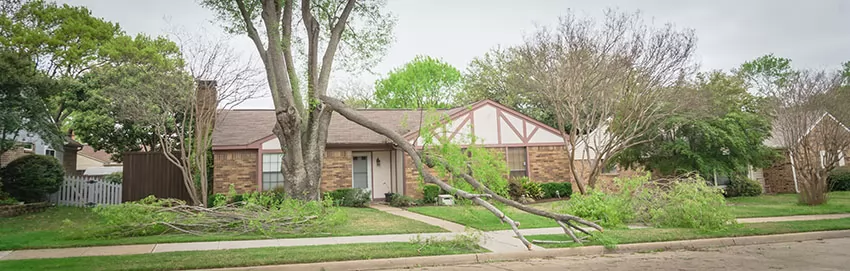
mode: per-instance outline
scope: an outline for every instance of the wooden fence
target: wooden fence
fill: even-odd
[[[184,184],[180,169],[173,164],[160,152],[128,152],[122,154],[123,166],[123,190],[122,192],[124,201],[136,201],[152,195],[158,198],[173,198],[191,202],[191,198]]]
[[[99,178],[76,176],[66,176],[62,185],[59,191],[49,196],[50,202],[60,205],[83,207],[88,207],[105,204],[120,204],[122,201],[122,185],[113,183],[106,182]]]

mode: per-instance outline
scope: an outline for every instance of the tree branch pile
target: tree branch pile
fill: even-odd
[[[577,225],[584,225],[602,231],[602,227],[594,223],[572,215],[553,213],[527,206],[515,201],[500,196],[471,176],[465,173],[465,169],[457,169],[450,166],[447,162],[419,151],[402,136],[396,132],[364,117],[355,110],[349,107],[339,100],[328,96],[322,96],[320,100],[349,120],[369,129],[390,139],[411,157],[417,169],[427,183],[435,184],[445,191],[454,191],[455,195],[472,201],[488,210],[505,223],[510,225],[515,234],[530,251],[533,245],[520,233],[518,228],[519,224],[482,197],[487,197],[523,211],[555,220],[575,242],[581,243],[580,239],[576,237],[574,230],[586,232]],[[432,167],[439,165],[444,165],[449,173],[464,180],[477,190],[485,192],[482,196],[457,189],[435,177],[425,169],[425,165]]]

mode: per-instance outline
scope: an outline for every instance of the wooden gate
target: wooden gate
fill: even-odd
[[[50,201],[55,204],[60,205],[83,207],[89,207],[104,204],[120,204],[122,199],[122,184],[108,183],[98,178],[77,176],[66,176],[60,190],[49,197]]]

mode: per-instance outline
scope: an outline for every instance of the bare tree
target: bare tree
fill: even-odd
[[[605,21],[598,24],[590,19],[580,19],[571,14],[561,18],[556,29],[542,28],[528,38],[524,44],[511,49],[515,57],[512,67],[518,70],[514,73],[520,75],[524,91],[552,111],[557,126],[565,143],[571,172],[581,193],[586,193],[585,183],[592,188],[607,159],[630,147],[652,140],[658,126],[666,117],[684,107],[683,90],[684,80],[695,72],[696,66],[692,60],[696,38],[691,30],[677,30],[670,24],[656,29],[645,25],[639,13],[629,14],[607,10]]]
[[[381,54],[391,39],[391,32],[394,22],[391,17],[381,12],[384,2],[379,0],[315,1],[303,0],[298,3],[294,1],[264,0],[202,0],[201,4],[211,9],[224,21],[226,30],[246,34],[251,39],[263,62],[276,114],[276,124],[273,132],[277,136],[283,151],[282,171],[284,178],[283,188],[289,196],[299,199],[315,200],[320,197],[320,180],[328,127],[332,114],[332,109],[320,103],[319,97],[327,94],[330,76],[338,50],[343,53],[349,52],[344,59],[374,59]],[[299,69],[293,53],[305,52],[306,70]],[[306,74],[306,99],[303,98],[297,74],[302,71]],[[303,27],[303,33],[294,28],[300,23]],[[264,27],[260,30],[256,29],[258,24]]]
[[[116,105],[123,118],[151,125],[161,150],[166,158],[180,170],[184,184],[194,205],[206,204],[209,190],[208,185],[208,151],[212,144],[211,134],[217,119],[225,118],[229,109],[255,97],[263,80],[256,77],[259,72],[250,61],[246,62],[227,45],[225,40],[212,41],[202,36],[179,36],[181,41],[179,45],[186,62],[182,67],[164,67],[140,65],[125,65],[114,67],[103,73],[107,83],[104,91]]]
[[[581,243],[581,239],[574,232],[578,231],[589,234],[586,230],[577,225],[583,225],[591,227],[597,230],[603,230],[600,226],[594,223],[572,215],[554,213],[534,208],[501,196],[468,174],[466,168],[454,168],[446,161],[437,156],[430,155],[426,152],[417,151],[413,145],[401,135],[392,129],[383,126],[365,117],[339,100],[326,96],[321,96],[322,101],[341,115],[349,120],[369,129],[390,139],[408,154],[426,183],[435,184],[445,191],[454,191],[457,196],[468,199],[490,211],[503,222],[509,224],[517,237],[530,250],[532,245],[520,232],[518,228],[519,224],[513,220],[489,202],[481,198],[490,198],[523,211],[555,220],[576,243]],[[464,181],[478,191],[483,191],[485,194],[474,194],[456,188],[432,175],[425,167],[434,167],[438,165],[444,167],[451,175]]]
[[[364,109],[372,107],[374,102],[374,91],[371,86],[367,86],[360,81],[350,79],[344,82],[334,84],[332,96],[338,98],[344,102],[349,106],[353,108]]]
[[[760,88],[762,92],[776,102],[776,118],[773,129],[774,137],[778,139],[788,153],[801,203],[812,205],[825,204],[828,190],[827,178],[829,171],[835,168],[843,157],[850,149],[850,130],[836,118],[834,114],[843,115],[849,110],[847,106],[831,106],[840,100],[836,99],[841,82],[841,76],[837,73],[806,71],[799,71],[787,75],[783,83],[771,88]],[[842,112],[827,112],[827,108],[838,110]]]

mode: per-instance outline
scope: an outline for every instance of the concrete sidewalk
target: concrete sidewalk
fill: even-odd
[[[0,260],[9,260],[47,258],[57,258],[87,256],[125,255],[183,251],[200,251],[250,248],[345,244],[366,243],[407,242],[416,237],[427,238],[442,238],[449,239],[464,232],[462,225],[426,216],[387,206],[381,206],[376,208],[383,211],[445,228],[454,232],[444,233],[402,234],[311,238],[273,239],[207,242],[153,244],[87,247],[6,251],[0,251]],[[523,252],[528,251],[514,236],[513,230],[485,232],[481,245],[491,251],[500,253]],[[829,215],[813,215],[739,219],[738,223],[752,223],[817,220],[848,218],[850,214],[833,214]],[[564,233],[561,228],[520,229],[522,235],[549,234],[555,234]],[[546,249],[535,246],[534,250],[538,251]]]

